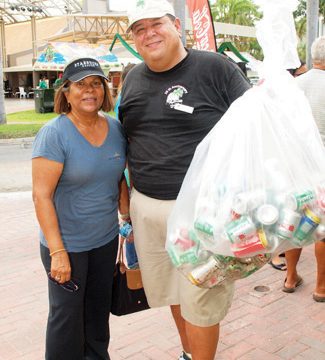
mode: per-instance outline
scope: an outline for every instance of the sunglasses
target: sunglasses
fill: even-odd
[[[65,290],[69,292],[75,292],[79,290],[79,286],[72,280],[66,281],[68,282],[62,283],[62,284],[57,281],[52,277],[50,272],[46,275],[48,275],[48,279],[53,283],[61,287]]]

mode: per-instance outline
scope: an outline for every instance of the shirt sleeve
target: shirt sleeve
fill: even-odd
[[[247,78],[239,68],[236,64],[235,67],[231,76],[230,79],[227,89],[227,96],[229,100],[230,104],[234,101],[239,97],[243,95],[247,90],[251,88],[251,86],[248,79]]]
[[[44,126],[38,133],[34,141],[33,145],[32,158],[43,157],[57,162],[64,163],[65,158],[65,154],[61,139],[60,140],[60,135],[56,129],[52,127],[48,126]]]

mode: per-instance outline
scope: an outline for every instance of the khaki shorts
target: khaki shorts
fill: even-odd
[[[148,197],[140,193],[133,188],[131,196],[130,212],[134,231],[135,245],[141,270],[143,282],[149,305],[152,307],[160,307],[170,305],[180,305],[183,318],[194,325],[203,327],[210,326],[217,324],[225,317],[230,307],[234,291],[233,283],[222,285],[212,289],[202,289],[192,284],[173,266],[165,248],[167,223],[167,220],[175,201],[159,200]]]

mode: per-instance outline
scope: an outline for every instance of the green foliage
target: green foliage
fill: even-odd
[[[216,1],[211,1],[211,10],[214,21],[247,26],[254,26],[256,21],[260,19],[262,15],[259,11],[257,6],[250,0],[220,0]],[[231,41],[239,51],[246,51],[258,59],[262,60],[262,50],[256,39],[236,36],[227,35],[227,41]]]
[[[299,39],[298,48],[298,53],[301,60],[305,61],[306,59],[306,47],[305,38],[307,30],[307,1],[305,0],[299,0],[299,3],[297,9],[294,13],[295,24],[296,26],[297,35]],[[319,15],[321,15],[325,18],[325,0],[319,0]]]
[[[296,19],[305,18],[306,20],[307,12],[307,1],[305,0],[299,0],[299,3],[297,9],[294,13],[295,20]],[[325,16],[325,0],[319,0],[319,15],[322,15],[324,18]]]
[[[0,139],[18,138],[29,137],[34,137],[42,126],[44,125],[40,124],[6,124],[4,125],[0,125]]]
[[[211,10],[214,20],[219,22],[250,26],[254,26],[254,22],[261,17],[261,15],[256,5],[250,0],[219,0],[211,4]]]

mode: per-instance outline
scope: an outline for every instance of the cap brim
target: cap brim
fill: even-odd
[[[68,80],[73,81],[71,82],[76,82],[82,80],[87,77],[92,76],[98,76],[103,78],[107,80],[108,80],[108,78],[100,72],[85,70],[73,75],[68,78],[67,79]],[[64,80],[62,81],[66,80],[66,79],[62,79]]]
[[[175,14],[169,13],[171,12],[167,12],[161,13],[161,12],[159,13],[150,13],[145,16],[142,16],[138,18],[135,18],[132,22],[128,27],[126,30],[126,33],[128,33],[132,30],[132,26],[138,21],[145,19],[150,19],[161,18],[167,15],[170,15],[176,18]]]

